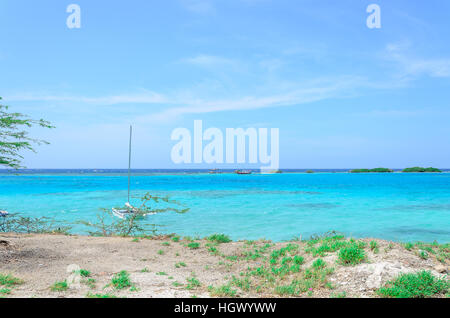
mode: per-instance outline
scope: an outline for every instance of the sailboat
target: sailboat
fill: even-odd
[[[112,212],[114,216],[119,217],[117,218],[125,219],[126,217],[139,212],[139,210],[131,205],[130,202],[130,190],[131,168],[131,155],[132,133],[132,126],[130,126],[130,130],[129,149],[129,155],[128,176],[128,201],[125,205],[126,209],[122,209],[112,208]]]

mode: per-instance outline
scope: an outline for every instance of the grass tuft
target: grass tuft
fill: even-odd
[[[380,288],[377,292],[381,297],[400,298],[421,298],[432,297],[440,294],[444,294],[449,292],[450,285],[448,281],[434,277],[429,271],[423,271],[413,274],[402,274],[395,279],[387,283],[384,287]]]

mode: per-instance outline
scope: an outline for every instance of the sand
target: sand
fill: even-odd
[[[200,297],[210,297],[208,286],[220,286],[226,284],[233,275],[237,277],[248,269],[260,266],[263,262],[263,258],[251,260],[245,258],[246,252],[265,246],[269,242],[235,242],[218,244],[219,256],[209,253],[206,240],[197,240],[201,248],[195,249],[187,248],[188,241],[172,242],[169,236],[150,239],[140,239],[113,237],[87,237],[83,236],[7,234],[1,233],[0,238],[0,274],[11,274],[23,280],[23,284],[13,287],[5,297],[85,297],[89,294],[106,294],[121,297],[149,297],[154,298],[175,297],[179,298]],[[379,252],[375,254],[367,247],[367,259],[364,263],[353,266],[338,266],[336,252],[323,257],[327,265],[336,269],[327,280],[334,285],[333,289],[320,287],[309,293],[304,293],[299,297],[334,297],[339,294],[348,297],[377,297],[376,290],[388,280],[401,273],[429,270],[437,276],[444,277],[449,268],[447,263],[439,262],[433,254],[426,260],[419,257],[417,251],[408,251],[400,244],[377,240]],[[65,291],[51,291],[50,287],[57,281],[73,281],[71,274],[74,268],[87,269],[91,274],[90,279],[95,279],[95,283],[89,286],[82,277],[81,283],[74,283]],[[118,290],[108,285],[115,274],[124,270],[129,272],[134,288]],[[244,290],[233,286],[237,297],[282,297],[270,289],[258,290],[254,289]],[[306,259],[302,269],[310,266],[314,259],[311,254],[305,252],[306,243],[293,242],[300,245],[300,254]],[[264,255],[270,255],[271,251],[287,245],[289,243],[271,243]],[[200,282],[201,286],[187,289],[187,280],[193,277]],[[183,262],[186,266],[175,266]],[[168,247],[163,242],[171,242]],[[364,239],[368,243],[373,239]]]

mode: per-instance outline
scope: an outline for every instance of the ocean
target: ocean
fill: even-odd
[[[210,174],[200,170],[134,170],[131,180],[132,205],[139,205],[140,199],[147,192],[155,195],[168,196],[191,210],[185,214],[166,213],[146,217],[160,226],[160,232],[202,237],[215,233],[225,233],[235,240],[264,238],[279,241],[287,240],[297,237],[307,238],[333,230],[355,237],[372,237],[404,242],[417,241],[448,243],[450,239],[450,173],[433,174],[403,173],[379,174],[349,174],[337,169],[308,174],[301,170],[293,170],[280,174],[265,174],[237,175],[232,173]],[[126,170],[25,170],[16,175],[0,171],[0,210],[5,209],[12,213],[19,213],[24,216],[51,217],[62,223],[75,223],[80,220],[95,221],[100,209],[123,205],[127,200],[127,179]],[[78,224],[73,226],[72,233],[85,234],[87,230]]]

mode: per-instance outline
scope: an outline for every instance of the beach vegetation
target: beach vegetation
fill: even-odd
[[[84,221],[78,221],[78,224],[81,224],[92,230],[88,230],[88,233],[92,236],[121,236],[125,237],[151,234],[156,235],[158,229],[158,225],[146,221],[145,215],[150,214],[156,214],[170,212],[182,214],[186,213],[189,209],[182,206],[178,201],[172,200],[167,197],[161,197],[146,193],[141,199],[141,203],[139,207],[135,207],[135,213],[132,213],[128,218],[118,220],[112,213],[111,209],[101,209],[102,213],[98,214],[96,223]],[[120,210],[129,209],[126,207],[116,207]]]
[[[146,273],[150,272],[148,268],[143,268],[141,271],[141,273]]]
[[[132,286],[132,283],[130,279],[130,274],[126,271],[124,270],[114,275],[111,281],[111,285],[116,289],[119,290],[127,288]]]
[[[192,243],[188,243],[187,246],[188,248],[193,249],[198,249],[200,247],[200,243],[196,242],[190,242]]]
[[[158,250],[157,254],[159,255],[163,255],[166,253],[162,250]]]
[[[20,279],[9,274],[8,275],[2,274],[0,272],[0,286],[11,287],[23,284],[24,283],[23,280]]]
[[[51,291],[58,292],[62,292],[68,290],[69,287],[66,281],[59,281],[61,282],[56,282],[50,287]]]
[[[414,274],[402,274],[395,279],[387,282],[385,286],[379,289],[377,292],[381,297],[404,298],[419,298],[434,297],[438,295],[443,295],[449,292],[450,284],[446,279],[441,279],[434,276],[428,271],[422,271]]]
[[[185,288],[188,290],[191,290],[200,287],[201,285],[200,281],[196,278],[194,277],[192,277],[187,279],[187,284]]]
[[[86,297],[89,298],[117,298],[117,296],[110,294],[106,293],[108,294],[93,294],[89,292],[90,293],[87,293]]]
[[[212,297],[228,297],[233,298],[231,297],[236,297],[237,293],[237,290],[233,289],[230,285],[224,285],[217,287],[209,286],[208,289],[209,292]]]
[[[91,272],[85,269],[81,269],[76,272],[82,277],[85,277],[86,278],[91,276]]]
[[[169,275],[165,272],[157,272],[156,275],[161,276],[166,276]]]
[[[223,234],[213,234],[207,238],[208,241],[215,242],[220,244],[221,243],[228,243],[232,241],[227,235]]]
[[[23,156],[22,155],[23,151],[30,151],[35,152],[34,145],[48,144],[48,142],[30,137],[29,132],[26,130],[33,127],[54,128],[49,121],[41,119],[37,120],[32,119],[25,115],[17,112],[8,112],[9,107],[5,105],[0,104],[0,166],[15,169],[25,168],[22,165]],[[0,103],[2,99],[0,96]]]
[[[178,262],[180,263],[176,263],[175,266],[177,268],[186,267],[187,265],[183,262]]]
[[[11,290],[7,288],[2,288],[4,289],[0,289],[0,295],[9,295],[11,292]]]
[[[170,246],[170,242],[164,242],[160,244],[163,246]]]
[[[179,242],[180,241],[180,237],[178,236],[174,236],[170,239],[174,242]]]
[[[89,279],[85,279],[80,282],[84,284],[87,286],[91,289],[94,289],[95,288],[96,280],[92,278],[87,278]]]
[[[386,168],[376,168],[372,169],[354,169],[350,170],[350,173],[392,173],[393,171],[393,170]]]
[[[70,226],[64,226],[58,225],[54,219],[47,217],[25,217],[18,214],[11,214],[6,218],[0,218],[0,232],[9,233],[39,234],[61,234],[68,235],[71,228]]]
[[[345,265],[354,265],[362,263],[365,259],[366,258],[364,250],[357,245],[356,244],[352,244],[347,246],[340,249],[338,255],[338,259],[340,264]]]
[[[402,172],[407,173],[440,173],[443,172],[439,169],[431,167],[427,168],[419,167],[413,167],[411,168],[407,168],[402,171]]]

